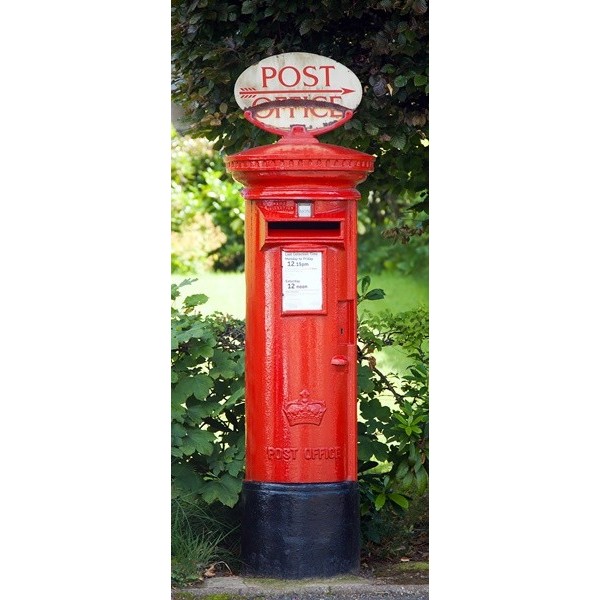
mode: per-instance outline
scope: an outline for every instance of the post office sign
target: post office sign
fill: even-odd
[[[287,130],[293,125],[304,125],[307,130],[323,128],[341,119],[344,115],[344,108],[354,110],[359,104],[362,98],[362,87],[358,78],[351,70],[340,63],[324,56],[302,52],[292,52],[271,56],[248,68],[240,75],[235,84],[234,92],[237,103],[244,110],[263,104],[283,100],[308,101],[305,106],[301,102],[280,107],[271,105],[263,110],[257,110],[254,114],[255,118],[267,125]],[[325,103],[321,107],[316,103]]]

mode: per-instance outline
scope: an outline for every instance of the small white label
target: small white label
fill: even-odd
[[[312,217],[312,202],[297,202],[297,216],[306,218],[308,217]]]
[[[282,251],[282,293],[283,311],[314,311],[323,310],[323,287],[322,264],[323,251],[311,252],[294,252]]]

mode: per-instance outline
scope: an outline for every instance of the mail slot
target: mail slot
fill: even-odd
[[[341,239],[342,231],[342,225],[340,221],[288,221],[280,220],[267,222],[266,241],[281,240],[285,239],[294,240],[308,240]]]
[[[323,232],[320,234],[316,234],[315,238],[320,235],[339,235],[341,230],[341,223],[338,221],[275,221],[273,222],[269,222],[268,227],[270,233],[275,234],[279,231],[284,231],[291,232],[295,231],[302,232]]]

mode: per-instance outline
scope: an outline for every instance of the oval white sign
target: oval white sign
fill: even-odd
[[[234,91],[236,102],[244,110],[275,101],[294,101],[286,103],[282,102],[282,106],[270,105],[263,110],[253,109],[254,118],[268,126],[288,131],[294,125],[303,125],[308,130],[320,129],[328,126],[344,117],[343,107],[352,110],[358,106],[362,98],[362,86],[356,75],[349,69],[340,63],[324,56],[302,52],[291,52],[268,57],[246,69],[236,80]]]

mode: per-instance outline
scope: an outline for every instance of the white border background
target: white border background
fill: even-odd
[[[0,597],[10,599],[40,596],[65,599],[166,599],[170,597],[169,319],[170,293],[170,5],[110,0],[101,4],[32,2],[3,8],[0,15],[2,71],[2,170],[0,255],[3,262],[1,415],[2,501],[0,536],[3,552]]]
[[[431,20],[431,463],[431,599],[492,600],[586,598],[596,586],[599,499],[598,473],[598,339],[599,335],[597,139],[599,134],[597,69],[598,39],[589,1],[567,10],[560,2],[519,2],[485,3],[468,1],[434,4]]]
[[[15,598],[45,593],[64,599],[167,598],[169,593],[169,345],[170,13],[167,5],[112,1],[101,5],[30,3],[2,10],[2,173],[0,254],[3,262],[1,424],[3,574],[0,597]],[[598,139],[597,30],[591,1],[571,6],[554,2],[488,4],[468,2],[436,3],[431,16],[431,403],[431,599],[585,598],[596,585],[598,522],[598,318],[597,149]]]

